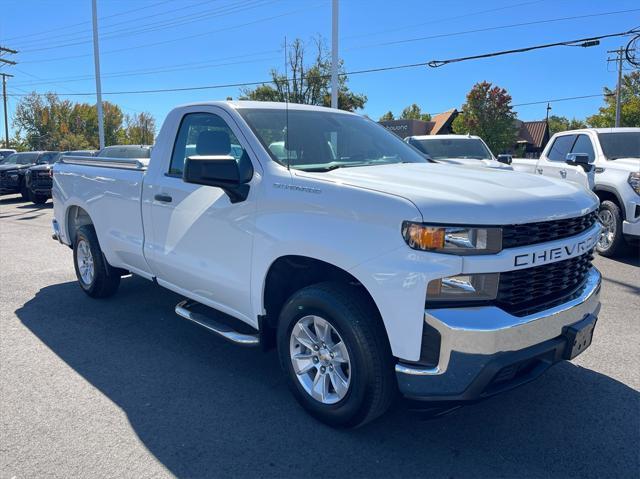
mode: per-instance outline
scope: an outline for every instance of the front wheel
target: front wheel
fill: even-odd
[[[120,271],[109,264],[104,257],[102,252],[93,226],[89,225],[84,225],[77,229],[73,252],[74,264],[77,278],[80,285],[84,292],[88,295],[95,298],[103,298],[111,296],[117,291],[120,281]]]
[[[321,421],[332,426],[353,427],[364,424],[383,414],[388,408],[396,393],[396,384],[390,348],[377,311],[360,289],[337,283],[321,283],[304,288],[293,295],[281,311],[278,327],[278,354],[290,388],[298,401],[309,413]]]
[[[29,200],[36,204],[41,205],[46,203],[48,199],[48,196],[46,195],[37,194],[30,190],[29,191]]]
[[[625,247],[625,242],[622,230],[622,216],[620,208],[614,202],[606,200],[601,203],[598,214],[599,220],[602,226],[602,231],[596,246],[596,250],[603,256],[608,257],[612,257],[620,254]]]

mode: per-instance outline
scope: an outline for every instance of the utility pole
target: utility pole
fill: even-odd
[[[624,58],[625,48],[623,47],[618,48],[620,49],[608,51],[607,53],[614,53],[618,56],[615,58],[608,58],[607,61],[610,62],[614,61],[617,62],[618,69],[618,73],[616,91],[616,102],[615,123],[615,127],[621,127],[621,91],[622,73]]]
[[[92,12],[93,34],[94,57],[95,75],[96,86],[97,106],[99,145],[100,149],[104,148],[105,144],[103,114],[101,83],[100,69],[99,52],[98,26],[97,9],[97,0],[92,0]]]
[[[551,108],[550,103],[547,103],[546,112],[546,122],[548,126],[549,116],[549,112],[551,111],[552,107]]]
[[[332,0],[332,61],[331,84],[331,108],[338,108],[338,90],[339,92],[338,79],[339,60],[338,51],[338,28],[339,6],[339,0]]]
[[[9,148],[8,114],[7,107],[6,77],[13,77],[13,75],[5,73],[0,73],[0,76],[2,76],[2,89],[3,99],[4,119],[5,147]],[[7,47],[0,46],[0,54],[4,53],[15,54],[19,52],[15,50]],[[16,65],[15,61],[10,60],[0,57],[0,63],[11,65]]]
[[[2,77],[3,104],[4,108],[4,115],[5,137],[5,147],[9,149],[9,142],[8,121],[7,104],[6,81],[6,77],[13,77],[13,75],[8,74],[4,73],[0,73]]]

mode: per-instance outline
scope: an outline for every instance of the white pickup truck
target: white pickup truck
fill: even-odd
[[[240,345],[275,347],[290,388],[301,404],[315,417],[334,426],[358,426],[384,413],[397,392],[428,404],[458,404],[485,398],[533,379],[557,361],[573,358],[590,345],[599,309],[600,274],[592,265],[592,253],[601,229],[596,220],[597,196],[580,186],[522,173],[429,163],[420,153],[374,122],[354,114],[320,107],[253,102],[208,102],[178,107],[168,114],[149,159],[64,158],[53,167],[54,238],[71,247],[79,285],[92,298],[114,295],[122,276],[133,272],[187,298],[176,306],[177,314]]]
[[[616,256],[625,248],[626,243],[640,241],[640,128],[593,128],[561,132],[553,136],[539,159],[512,159],[513,169],[578,183],[593,190],[600,199],[599,219],[603,227],[603,231],[596,248],[599,253],[605,256]]]
[[[405,137],[404,141],[413,146],[433,161],[440,163],[446,163],[469,167],[479,167],[511,170],[511,155],[499,155],[497,159],[480,136],[468,135],[452,135],[426,135]]]

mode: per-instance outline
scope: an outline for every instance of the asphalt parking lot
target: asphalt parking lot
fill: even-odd
[[[591,348],[572,362],[560,363],[538,380],[516,390],[436,419],[424,420],[399,402],[386,416],[356,431],[335,431],[313,420],[299,407],[287,390],[274,354],[235,347],[176,316],[172,310],[180,297],[140,278],[125,278],[115,298],[94,301],[83,294],[75,280],[71,251],[50,239],[51,201],[42,208],[13,196],[0,198],[0,478],[55,477],[311,477],[639,477],[640,458],[640,268],[636,255],[616,260],[597,257],[596,262],[604,277],[602,310]]]

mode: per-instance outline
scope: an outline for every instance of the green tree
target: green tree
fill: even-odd
[[[563,131],[579,129],[587,127],[584,121],[574,118],[570,120],[563,116],[552,115],[548,118],[548,122],[550,135]]]
[[[156,130],[156,122],[149,112],[143,112],[133,115],[125,115],[124,126],[120,131],[118,142],[120,144],[153,144]]]
[[[395,119],[394,114],[390,111],[387,112],[379,118],[379,121],[390,121]]]
[[[422,113],[421,108],[415,103],[405,108],[404,108],[400,116],[401,119],[412,119],[426,121],[431,121],[431,115],[427,113]]]
[[[621,126],[628,127],[640,127],[640,71],[633,71],[623,76],[621,84]],[[599,108],[599,112],[587,118],[587,125],[594,127],[611,127],[615,126],[615,122],[616,100],[615,91],[604,86],[604,105]]]
[[[260,85],[252,89],[248,88],[242,89],[239,99],[244,100],[267,101],[289,101],[294,103],[330,106],[331,100],[330,80],[331,76],[331,62],[329,51],[320,37],[313,40],[314,48],[311,62],[308,61],[308,48],[302,40],[296,39],[288,47],[288,78],[276,69],[269,71],[273,82]],[[338,108],[349,111],[354,111],[363,108],[367,100],[365,95],[352,92],[348,87],[346,75],[339,76]],[[344,72],[343,64],[340,60],[340,72]]]
[[[457,116],[452,125],[455,132],[461,134],[473,134],[481,137],[496,155],[513,148],[517,137],[516,116],[512,109],[511,102],[511,97],[506,90],[485,81],[474,85],[466,97],[466,102],[463,106],[461,114]]]

